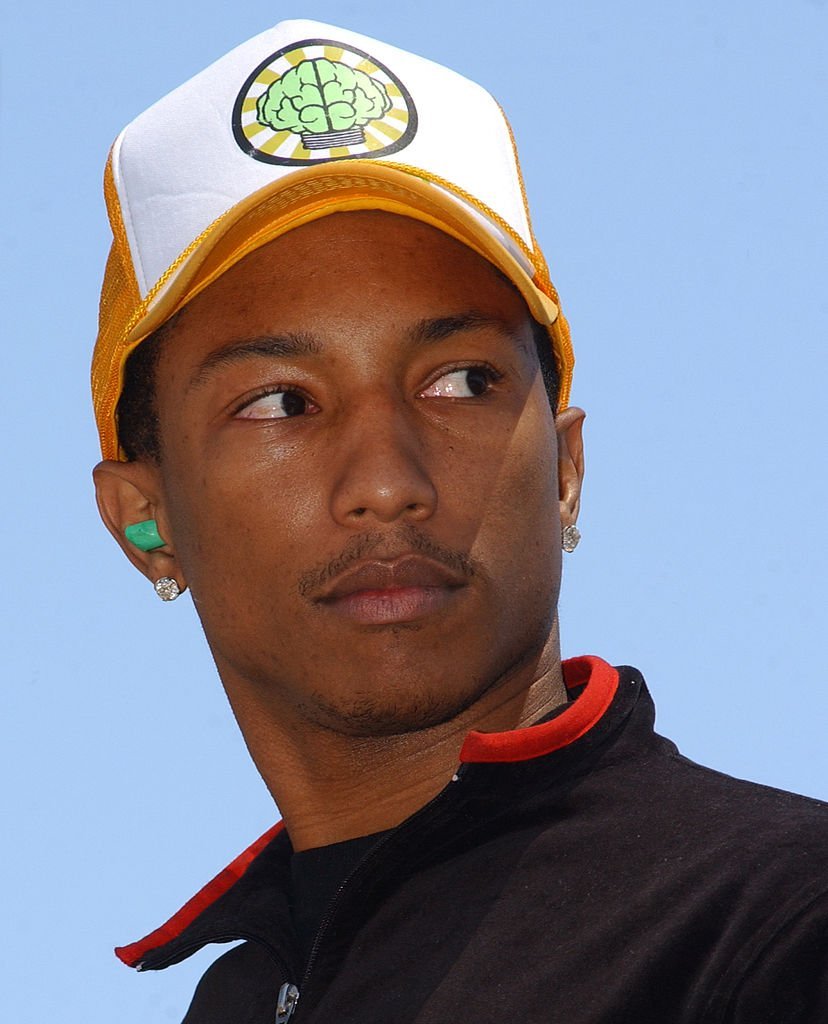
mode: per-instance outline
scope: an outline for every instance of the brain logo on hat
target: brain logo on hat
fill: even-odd
[[[308,40],[272,54],[251,74],[238,95],[233,112],[233,132],[241,149],[256,159],[278,165],[303,166],[323,161],[385,155],[399,151],[412,140],[417,126],[417,115],[411,96],[401,82],[384,65],[363,51],[328,40]]]

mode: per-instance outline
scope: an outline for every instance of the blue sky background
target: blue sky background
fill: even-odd
[[[505,105],[516,131],[538,234],[571,322],[578,360],[574,400],[588,409],[588,470],[579,551],[568,558],[561,611],[564,654],[591,652],[642,668],[658,701],[659,725],[690,756],[734,774],[828,799],[828,690],[824,668],[828,417],[825,400],[828,231],[825,79],[828,8],[824,0],[510,2],[320,2],[298,5],[147,0],[135,4],[11,4],[2,11],[2,292],[3,300],[2,507],[4,684],[1,697],[5,900],[0,1017],[7,1021],[143,1024],[179,1021],[211,952],[168,972],[138,976],[116,962],[109,950],[152,929],[273,821],[276,812],[243,747],[188,598],[165,607],[127,563],[96,517],[89,474],[98,454],[88,391],[88,367],[108,236],[100,185],[108,146],[128,119],[231,47],[285,17],[310,17],[362,31],[444,62],[486,85]]]

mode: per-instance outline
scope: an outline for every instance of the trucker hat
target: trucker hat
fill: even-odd
[[[117,436],[117,411],[126,361],[132,350],[217,277],[254,249],[302,224],[339,211],[379,209],[417,219],[452,235],[495,265],[520,290],[534,319],[547,327],[560,376],[559,408],[567,407],[574,362],[568,327],[533,232],[513,135],[503,111],[486,90],[444,66],[350,31],[311,21],[288,20],[242,44],[136,117],[115,140],[105,169],[104,190],[113,239],[102,286],[98,334],[92,365],[93,403],[104,459],[126,459]]]

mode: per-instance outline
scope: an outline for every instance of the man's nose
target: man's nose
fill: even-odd
[[[365,403],[341,423],[336,447],[338,452],[331,498],[333,518],[344,525],[357,525],[364,528],[368,521],[390,523],[400,519],[417,522],[427,519],[437,510],[437,492],[427,464],[427,449],[421,426],[416,423],[416,412],[388,397]]]

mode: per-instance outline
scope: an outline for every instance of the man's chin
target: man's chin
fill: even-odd
[[[355,738],[379,738],[405,735],[439,727],[454,720],[478,700],[488,686],[470,686],[468,692],[451,694],[442,691],[431,693],[420,688],[407,693],[391,692],[396,686],[390,682],[387,690],[381,694],[365,694],[333,703],[330,696],[317,693],[303,707],[304,714],[319,726],[338,734]]]

